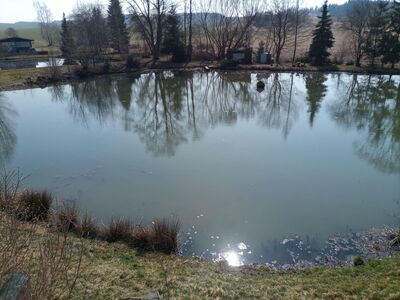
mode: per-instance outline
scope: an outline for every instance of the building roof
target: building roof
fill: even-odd
[[[7,42],[30,42],[28,41],[32,42],[34,40],[24,38],[16,37],[12,37],[8,38],[0,39],[0,43]]]

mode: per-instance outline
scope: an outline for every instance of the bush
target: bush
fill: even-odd
[[[34,191],[28,190],[21,193],[19,197],[20,207],[19,216],[28,221],[47,221],[48,219],[49,213],[52,203],[53,198],[51,194],[47,191]]]
[[[63,231],[79,233],[80,231],[80,224],[78,214],[78,212],[75,206],[70,206],[62,205],[56,212],[54,218],[55,216],[55,225],[59,230]]]
[[[365,265],[365,263],[362,257],[360,256],[355,256],[352,258],[353,262],[353,266],[356,266],[354,267]]]
[[[220,62],[220,68],[223,69],[227,69],[236,68],[238,66],[238,62],[234,60],[225,59]]]
[[[192,60],[197,61],[213,61],[215,59],[214,55],[208,52],[202,51],[200,52],[194,52],[192,56]]]
[[[174,49],[172,57],[172,61],[175,62],[180,63],[185,62],[187,58],[186,53],[186,49],[184,45],[183,44],[179,44],[176,49]]]
[[[102,234],[102,238],[108,242],[112,243],[117,242],[122,242],[131,243],[133,237],[133,233],[134,227],[129,220],[123,218],[120,218],[116,219],[112,219],[109,225],[104,229]]]
[[[129,55],[126,60],[126,68],[131,69],[136,69],[140,68],[140,63],[133,55]]]

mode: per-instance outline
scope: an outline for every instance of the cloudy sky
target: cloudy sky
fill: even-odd
[[[13,23],[19,21],[35,21],[36,15],[33,5],[33,0],[0,0],[0,23]],[[90,2],[97,2],[107,4],[108,0],[41,0],[45,2],[52,11],[55,19],[61,19],[62,13],[64,12],[68,15],[76,5],[78,1],[81,3]],[[309,6],[318,6],[322,4],[324,0],[303,0],[304,5]],[[329,3],[343,3],[348,0],[330,0]]]

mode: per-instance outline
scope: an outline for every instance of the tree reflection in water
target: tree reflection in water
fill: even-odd
[[[189,141],[201,139],[208,127],[230,126],[241,120],[256,119],[261,126],[281,130],[283,137],[287,138],[294,123],[298,118],[300,105],[304,100],[308,107],[309,123],[313,125],[327,91],[328,75],[321,73],[308,73],[303,76],[306,95],[302,95],[301,76],[294,74],[273,73],[221,72],[198,73],[188,72],[169,72],[145,73],[135,77],[104,77],[71,83],[69,93],[66,86],[55,86],[50,89],[55,101],[67,101],[69,109],[75,120],[87,124],[93,119],[101,123],[113,120],[122,121],[125,130],[136,132],[149,151],[158,156],[173,156],[180,145]],[[341,96],[329,105],[329,111],[336,123],[346,127],[368,132],[366,137],[356,145],[358,155],[381,170],[389,173],[400,172],[400,124],[399,83],[387,76],[338,75],[337,80],[336,90]],[[256,91],[256,80],[263,80],[266,84],[265,90],[260,93]]]
[[[354,128],[366,135],[355,143],[356,151],[358,155],[383,172],[392,173],[400,173],[400,83],[392,78],[387,76],[367,76],[353,75],[351,80],[344,81],[339,83],[339,99],[330,106],[330,112],[334,120],[340,125],[346,128]],[[338,81],[342,81],[339,76]]]
[[[13,107],[8,101],[4,95],[0,94],[0,165],[3,166],[10,160],[14,151],[17,139],[14,129],[13,119],[17,114]]]
[[[313,72],[305,75],[305,84],[307,91],[307,96],[306,100],[308,105],[309,121],[311,127],[313,126],[316,115],[320,109],[321,103],[326,94],[327,90],[327,86],[324,84],[327,79],[326,75],[323,73]]]

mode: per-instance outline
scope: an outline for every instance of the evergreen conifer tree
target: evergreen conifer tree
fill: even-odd
[[[165,54],[172,54],[172,60],[176,62],[183,62],[186,58],[186,54],[185,47],[183,43],[181,34],[180,21],[178,15],[177,15],[175,6],[172,6],[166,18],[165,22],[163,38],[161,48],[161,52]]]
[[[365,52],[370,61],[371,65],[375,65],[375,59],[382,55],[383,47],[382,49],[384,35],[387,31],[389,22],[388,17],[388,3],[380,1],[374,5],[373,9],[368,26],[369,27],[368,32],[367,41],[365,47]],[[390,39],[389,36],[387,41]]]
[[[67,60],[69,60],[74,50],[74,42],[70,28],[65,16],[64,12],[63,15],[61,27],[61,42],[60,49],[64,58]]]
[[[334,41],[333,33],[331,29],[332,21],[328,11],[327,5],[327,1],[325,1],[322,10],[322,15],[318,17],[319,21],[313,33],[313,37],[312,42],[310,46],[309,53],[309,57],[313,65],[323,65],[327,63],[330,55],[329,50],[333,45]]]
[[[119,0],[110,0],[108,11],[108,17],[109,33],[110,43],[112,48],[119,53],[124,53],[128,52],[129,42],[129,35],[125,21],[125,17],[122,11],[122,8]]]
[[[396,63],[400,61],[400,2],[394,1],[392,5],[392,8],[389,14],[389,28],[384,33],[380,45],[380,53],[382,56],[382,63],[386,64],[390,62],[392,69]]]

